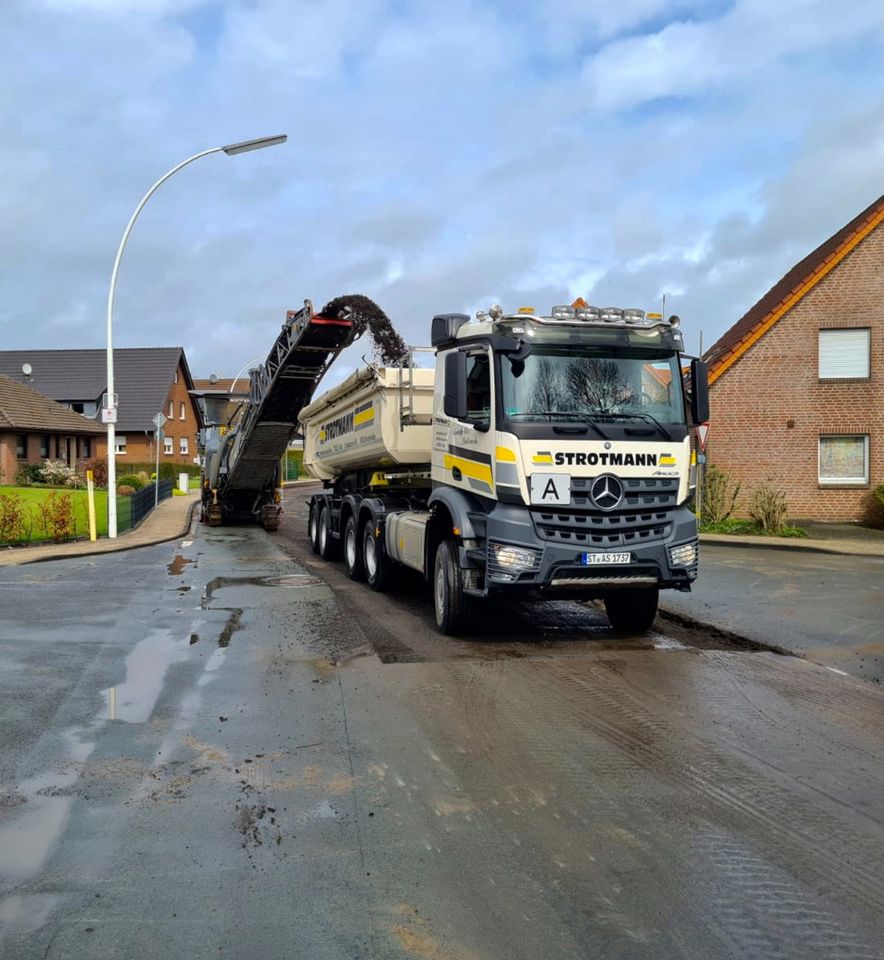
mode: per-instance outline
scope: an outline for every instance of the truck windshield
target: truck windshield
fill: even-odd
[[[517,422],[542,422],[576,420],[611,422],[634,420],[637,427],[643,419],[648,424],[685,424],[680,367],[677,354],[670,351],[626,350],[557,348],[537,347],[522,359],[502,360],[502,396],[506,417]]]

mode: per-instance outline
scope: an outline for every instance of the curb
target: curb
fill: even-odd
[[[200,502],[196,500],[190,507],[186,515],[185,521],[180,531],[173,535],[165,535],[153,540],[131,544],[124,541],[113,547],[100,550],[88,550],[80,552],[43,557],[38,557],[3,566],[19,566],[37,563],[71,559],[124,552],[145,547],[149,547],[173,541],[186,535],[189,531],[193,522],[194,513]],[[134,532],[135,528],[128,532]]]
[[[825,541],[815,540],[810,541],[797,539],[794,543],[785,543],[781,541],[772,542],[761,539],[748,539],[738,536],[700,534],[699,540],[701,544],[718,544],[742,548],[748,548],[757,547],[774,550],[781,550],[797,552],[812,552],[846,556],[853,556],[871,558],[884,558],[884,547],[872,552],[853,550],[831,545],[827,545]]]

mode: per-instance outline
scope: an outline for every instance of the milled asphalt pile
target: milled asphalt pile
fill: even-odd
[[[376,358],[386,366],[401,366],[406,362],[407,345],[395,329],[391,321],[384,311],[369,298],[363,295],[354,294],[339,296],[328,302],[320,312],[320,316],[347,318],[353,322],[357,338],[368,330],[373,341]]]

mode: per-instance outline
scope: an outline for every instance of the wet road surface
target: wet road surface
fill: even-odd
[[[813,661],[878,684],[884,681],[884,562],[882,558],[704,543],[701,547],[701,575],[690,594],[668,592],[662,601],[666,608],[701,622],[713,622],[739,635],[805,656]]]
[[[122,554],[0,570],[0,958],[423,958],[427,960],[622,958],[881,958],[884,939],[884,698],[880,689],[795,658],[728,647],[714,638],[669,625],[647,638],[618,639],[596,611],[568,603],[488,609],[471,640],[445,640],[432,632],[429,596],[411,579],[396,598],[379,597],[308,553],[300,501],[292,496],[284,531],[272,536],[254,528],[197,529],[188,541]]]

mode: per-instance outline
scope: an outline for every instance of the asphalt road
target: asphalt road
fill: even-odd
[[[875,683],[884,682],[884,562],[883,558],[703,543],[701,547],[701,574],[690,594],[666,593],[662,601],[666,608],[702,622],[712,622],[743,637],[800,654],[816,662]]]
[[[567,603],[485,610],[470,641],[435,636],[427,593],[411,578],[395,598],[379,597],[308,554],[298,491],[279,535],[244,527],[196,530],[192,540],[110,556],[0,570],[0,954],[4,960],[193,958],[499,960],[599,958],[881,958],[884,939],[884,698],[880,689],[792,657],[729,648],[702,633],[671,627],[645,638],[617,639],[594,610]]]

